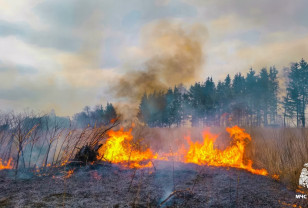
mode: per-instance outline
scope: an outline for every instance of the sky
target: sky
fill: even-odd
[[[245,74],[251,67],[258,71],[263,67],[276,66],[279,71],[302,58],[308,60],[308,1],[304,0],[233,0],[126,0],[0,0],[0,111],[12,110],[21,111],[28,109],[43,112],[56,111],[57,115],[70,116],[80,111],[87,105],[92,106],[109,102],[115,103],[124,102],[131,92],[119,93],[126,88],[134,88],[142,78],[131,78],[140,72],[154,69],[154,75],[165,85],[174,85],[182,81],[187,85],[196,81],[203,81],[209,76],[213,77],[214,81],[223,80],[227,74],[233,76],[238,72]],[[117,87],[118,83],[127,78],[135,80],[121,88]],[[189,80],[191,71],[177,73],[168,66],[183,69],[194,70]],[[147,88],[146,83],[139,86]]]

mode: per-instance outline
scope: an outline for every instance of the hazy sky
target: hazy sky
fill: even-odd
[[[166,21],[170,25],[183,28],[180,31],[197,26],[203,30],[198,37],[202,36],[203,61],[201,73],[195,81],[205,80],[206,76],[213,76],[215,81],[222,79],[229,73],[232,77],[238,71],[245,73],[252,67],[257,70],[274,65],[279,69],[293,61],[298,61],[302,58],[308,60],[308,1],[304,0],[238,0],[234,1],[200,0],[19,0],[0,0],[0,110],[15,110],[19,111],[27,108],[47,112],[54,108],[59,115],[70,115],[81,110],[86,105],[104,104],[121,100],[110,93],[110,86],[114,84],[130,70],[142,70],[142,66],[153,56],[153,52],[165,54],[174,52],[172,39],[164,43],[164,48],[157,46],[157,39],[147,38],[152,35],[153,27],[157,29],[162,21]],[[180,37],[176,41],[183,41]]]

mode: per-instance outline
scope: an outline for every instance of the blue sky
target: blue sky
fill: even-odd
[[[162,55],[168,54],[173,46],[172,40],[166,43],[163,47],[155,45],[158,40],[151,32],[163,21],[167,21],[172,25],[176,25],[182,28],[192,28],[195,24],[207,31],[202,33],[205,40],[201,41],[203,52],[203,60],[198,75],[192,80],[201,81],[212,75],[215,81],[222,79],[229,73],[232,77],[236,72],[246,73],[252,67],[257,70],[274,65],[279,69],[303,58],[308,59],[308,2],[304,0],[275,0],[269,1],[233,0],[220,1],[210,0],[66,0],[0,0],[0,109],[21,111],[27,108],[47,112],[54,108],[59,115],[72,115],[82,109],[86,105],[106,104],[106,102],[117,102],[121,99],[110,93],[110,87],[130,71],[140,70],[147,61],[161,52]],[[190,84],[191,80],[184,84]]]

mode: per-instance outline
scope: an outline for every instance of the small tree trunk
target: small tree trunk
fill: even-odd
[[[267,109],[265,109],[264,112],[264,126],[267,126],[268,124],[268,118]]]
[[[30,169],[31,165],[32,151],[33,151],[34,143],[32,143],[31,146],[29,159],[28,166]]]
[[[299,105],[297,100],[297,107],[296,111],[297,115],[297,127],[299,127]]]
[[[19,149],[18,151],[16,163],[15,175],[15,179],[16,178],[18,171],[19,162],[20,154],[21,151]]]
[[[306,109],[305,102],[305,93],[303,96],[303,100],[302,103],[303,101],[302,109],[303,107],[302,112],[302,124],[305,129],[305,107]]]
[[[52,143],[49,143],[46,155],[46,157],[44,165],[45,169],[47,166],[47,164],[49,155],[51,144]]]
[[[23,150],[21,150],[22,159],[24,168],[26,168],[26,164]]]

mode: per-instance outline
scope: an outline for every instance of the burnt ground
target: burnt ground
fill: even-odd
[[[124,169],[118,166],[104,165],[94,165],[80,168],[76,168],[72,176],[68,178],[64,177],[69,167],[64,167],[57,170],[48,176],[35,176],[28,173],[21,173],[15,181],[12,170],[4,170],[0,171],[0,207],[120,207],[164,207],[292,207],[292,205],[299,205],[302,207],[307,207],[308,201],[304,199],[295,199],[295,192],[288,189],[282,184],[267,177],[252,174],[246,171],[232,168],[214,167],[202,167],[191,164],[185,164],[157,161],[155,163],[156,169],[130,170]]]

